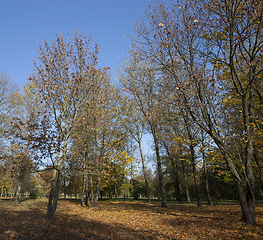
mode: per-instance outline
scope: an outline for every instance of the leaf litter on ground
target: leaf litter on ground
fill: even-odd
[[[263,239],[263,205],[259,204],[256,209],[258,226],[249,226],[240,221],[241,213],[238,205],[234,204],[228,205],[219,205],[211,206],[203,205],[202,209],[197,209],[194,204],[178,204],[174,203],[167,208],[163,208],[154,203],[146,203],[135,201],[122,201],[118,202],[112,201],[101,201],[99,208],[82,207],[79,203],[79,200],[59,200],[58,207],[53,219],[49,220],[45,216],[47,203],[47,199],[27,200],[23,201],[19,204],[15,204],[12,200],[6,200],[2,199],[0,202],[0,239],[109,239]]]

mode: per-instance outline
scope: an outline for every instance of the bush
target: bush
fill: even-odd
[[[42,192],[37,189],[36,189],[32,191],[29,196],[31,199],[35,199],[40,198],[44,196],[44,193]]]

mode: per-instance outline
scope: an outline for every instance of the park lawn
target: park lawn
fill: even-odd
[[[46,219],[45,215],[47,203],[47,199],[27,200],[23,201],[19,204],[15,204],[12,200],[8,200],[0,199],[0,239],[98,239],[243,239],[263,239],[263,204],[258,204],[256,209],[258,226],[248,226],[240,221],[241,214],[239,205],[235,204],[208,206],[203,204],[202,209],[197,209],[194,203],[190,204],[173,204],[166,208],[162,208],[155,202],[149,204],[144,202],[132,201],[121,202],[109,201],[102,201],[99,208],[95,209],[80,206],[79,201],[73,200],[59,200],[58,208],[52,220]]]

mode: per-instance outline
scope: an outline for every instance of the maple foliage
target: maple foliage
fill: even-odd
[[[44,218],[47,199],[29,200],[24,201],[19,205],[15,205],[12,201],[0,199],[0,238],[3,239],[261,239],[263,232],[262,226],[249,226],[239,221],[239,206],[234,202],[229,202],[216,205],[212,207],[205,205],[202,209],[198,209],[192,204],[188,204],[172,205],[168,208],[160,208],[159,202],[145,203],[136,201],[130,202],[117,202],[113,201],[101,202],[101,207],[96,209],[80,206],[79,201],[69,200],[60,200],[55,218],[51,220]],[[263,225],[263,204],[256,207],[258,213],[257,222]]]

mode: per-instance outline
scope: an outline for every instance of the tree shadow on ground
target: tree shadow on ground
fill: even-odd
[[[141,203],[135,202],[101,202],[101,206],[97,209],[92,209],[89,207],[80,207],[80,200],[71,199],[59,200],[58,209],[55,214],[53,219],[49,220],[45,216],[47,204],[47,200],[26,201],[20,204],[8,203],[3,203],[0,209],[0,239],[77,239],[184,239],[218,239],[262,239],[257,237],[263,235],[263,231],[260,227],[252,228],[248,227],[241,223],[235,221],[241,216],[238,208],[226,206],[226,208],[222,207],[205,207],[201,210],[192,205],[188,206],[184,205],[172,205],[167,208],[163,208],[154,204]],[[143,225],[146,219],[151,222],[156,226]],[[128,223],[133,216],[136,223],[132,225]],[[165,230],[173,234],[173,237],[169,238],[170,235]],[[125,222],[118,220],[122,216]],[[255,238],[250,234],[256,233]],[[143,221],[141,220],[143,215]],[[142,223],[143,227],[140,227]]]
[[[0,211],[0,239],[22,239],[20,240],[29,239],[35,240],[48,239],[97,239],[158,239],[159,233],[151,231],[137,231],[134,229],[118,223],[106,224],[99,221],[89,221],[77,215],[61,213],[56,213],[53,219],[50,220],[45,217],[45,213],[43,210],[35,208],[35,209],[15,211],[9,210],[7,209]]]

